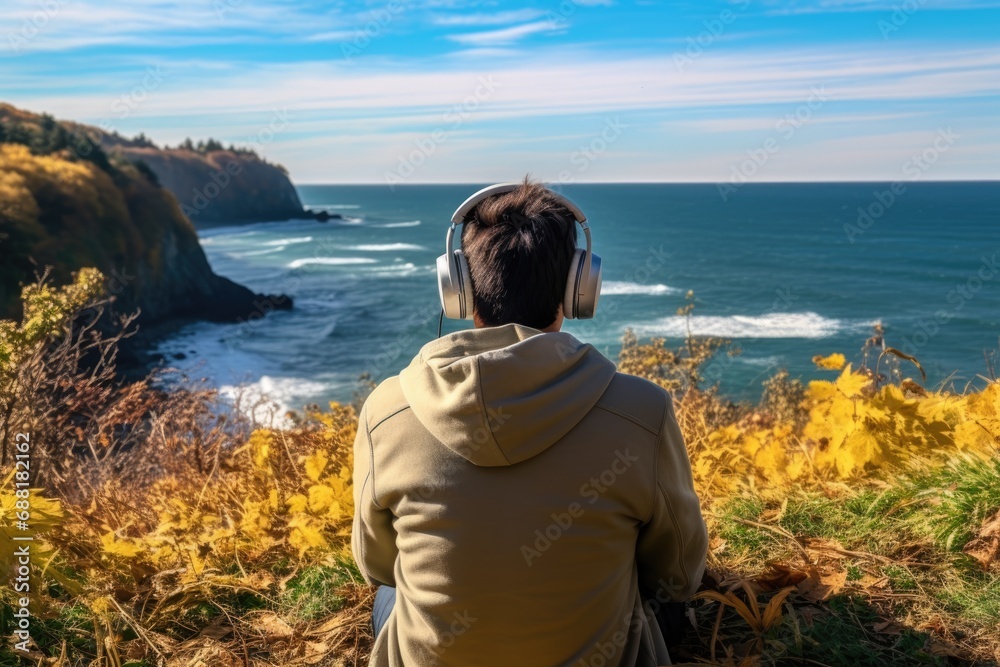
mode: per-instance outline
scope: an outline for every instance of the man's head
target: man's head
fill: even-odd
[[[463,226],[461,241],[472,279],[474,315],[478,326],[495,326],[516,323],[538,329],[558,328],[569,269],[576,249],[576,228],[574,215],[543,186],[526,180],[517,190],[487,198],[470,211]]]

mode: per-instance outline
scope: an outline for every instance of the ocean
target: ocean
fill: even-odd
[[[960,389],[988,371],[986,356],[1000,344],[1000,185],[993,183],[748,184],[725,192],[710,184],[567,184],[560,189],[584,209],[592,226],[595,252],[604,258],[604,288],[595,320],[567,322],[565,329],[615,359],[626,327],[642,338],[661,337],[678,346],[685,332],[730,338],[743,352],[717,367],[722,392],[740,401],[760,396],[762,381],[782,368],[805,380],[834,377],[811,363],[812,356],[840,352],[856,363],[875,322],[883,323],[887,344],[915,355],[926,369],[928,387],[950,382]],[[295,307],[237,324],[191,323],[160,344],[168,364],[246,401],[265,396],[280,411],[309,404],[351,400],[362,372],[378,380],[397,373],[437,331],[439,308],[434,269],[453,210],[480,185],[331,186],[303,185],[297,188],[306,206],[341,214],[343,219],[324,223],[308,220],[223,226],[200,231],[201,243],[215,271],[259,292],[291,294]],[[675,314],[691,290],[697,303],[689,322]],[[472,325],[445,320],[444,333]],[[904,363],[903,372],[920,380],[916,369]]]

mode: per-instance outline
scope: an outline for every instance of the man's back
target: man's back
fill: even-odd
[[[356,512],[353,543],[357,562],[371,582],[397,586],[395,610],[375,643],[373,665],[657,665],[666,659],[658,629],[642,614],[640,594],[681,600],[695,589],[703,568],[706,538],[689,467],[667,393],[649,382],[617,373],[612,362],[565,333],[543,333],[517,324],[459,332],[428,344],[400,376],[383,382],[364,405],[355,452]]]

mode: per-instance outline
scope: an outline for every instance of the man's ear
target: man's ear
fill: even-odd
[[[543,332],[557,332],[561,330],[561,327],[564,321],[563,306],[561,302],[557,307],[556,317],[550,325],[542,329]]]

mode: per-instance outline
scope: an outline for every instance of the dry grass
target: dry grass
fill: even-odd
[[[55,289],[39,300],[39,326],[0,329],[0,414],[6,447],[12,433],[30,429],[37,468],[35,503],[50,516],[35,523],[40,550],[32,580],[36,601],[32,650],[16,655],[9,643],[0,648],[0,664],[118,667],[128,665],[357,665],[368,660],[372,591],[362,583],[347,548],[351,514],[351,449],[356,425],[354,408],[338,406],[296,414],[287,429],[259,429],[198,386],[158,392],[149,382],[119,385],[114,376],[116,337],[106,338],[71,316],[96,298],[85,289],[71,298]],[[818,455],[813,413],[845,399],[878,417],[887,410],[900,428],[919,440],[926,418],[916,419],[921,402],[937,400],[963,414],[988,414],[988,390],[963,397],[906,390],[904,405],[884,407],[886,389],[850,375],[843,384],[861,387],[856,394],[816,399],[839,384],[805,387],[781,375],[770,380],[760,406],[732,405],[713,388],[712,376],[725,366],[726,341],[689,338],[679,349],[626,338],[620,367],[673,389],[712,536],[704,591],[689,609],[690,630],[673,650],[676,660],[715,665],[987,665],[1000,660],[1000,459],[995,456],[997,422],[980,417],[981,426],[994,440],[993,456],[940,443],[912,455],[865,459],[860,466],[839,467]],[[10,635],[13,598],[7,585],[0,593],[0,633]],[[761,468],[769,461],[798,461],[803,456],[798,478]],[[0,539],[11,540],[10,498],[0,493],[5,513]],[[959,431],[946,410],[939,423]]]

